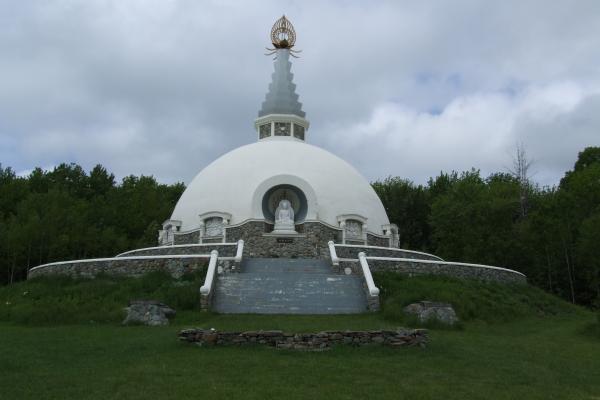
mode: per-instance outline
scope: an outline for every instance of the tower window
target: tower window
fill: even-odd
[[[271,123],[268,123],[260,125],[259,130],[259,139],[262,139],[271,136]]]
[[[304,140],[305,134],[305,129],[303,126],[296,124],[294,124],[294,137],[299,139]]]
[[[291,136],[291,123],[289,122],[275,122],[275,136]]]

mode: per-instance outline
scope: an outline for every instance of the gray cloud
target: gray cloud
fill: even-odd
[[[309,140],[347,159],[371,180],[396,174],[420,182],[441,171],[480,167],[484,173],[505,169],[516,143],[521,140],[535,160],[536,179],[543,184],[554,184],[574,162],[578,151],[589,145],[600,145],[598,110],[600,47],[600,2],[590,1],[448,2],[317,2],[269,1],[254,5],[246,2],[148,1],[42,1],[14,2],[1,0],[0,71],[0,161],[20,171],[72,161],[89,168],[98,162],[119,174],[153,174],[162,182],[189,181],[201,168],[226,151],[255,140],[252,124],[270,79],[272,60],[263,55],[272,22],[285,12],[296,26],[302,58],[294,61],[295,79],[311,125]]]

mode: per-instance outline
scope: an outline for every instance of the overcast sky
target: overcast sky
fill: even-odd
[[[22,1],[0,0],[0,163],[24,175],[37,165],[48,169],[62,162],[76,162],[89,169],[99,162],[120,177],[130,174],[154,175],[160,182],[190,181],[197,172],[223,153],[256,140],[253,124],[270,80],[273,59],[264,55],[273,22],[285,12],[295,26],[301,58],[292,60],[297,90],[311,124],[307,140],[345,158],[370,180],[399,176],[421,183],[440,172],[478,168],[485,174],[509,169],[517,143],[523,143],[533,163],[534,180],[543,185],[555,185],[585,146],[600,146],[600,0],[558,1],[349,1],[201,1],[139,0]]]

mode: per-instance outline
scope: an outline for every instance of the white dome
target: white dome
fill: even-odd
[[[188,231],[198,228],[200,221],[200,215],[211,212],[231,213],[231,225],[239,224],[249,219],[266,219],[263,210],[263,198],[268,190],[278,185],[291,185],[300,189],[306,197],[307,208],[304,220],[309,221],[318,220],[338,227],[337,216],[347,214],[357,214],[367,219],[367,230],[377,234],[383,234],[382,225],[388,225],[389,221],[381,201],[369,183],[348,163],[336,156],[320,148],[301,141],[279,138],[272,138],[240,147],[220,157],[200,172],[191,182],[179,200],[170,219],[182,221],[181,231]]]

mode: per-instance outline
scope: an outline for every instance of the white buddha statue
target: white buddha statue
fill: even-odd
[[[278,207],[275,211],[275,225],[273,233],[290,233],[295,234],[294,215],[294,211],[289,200],[283,198],[279,203]]]

